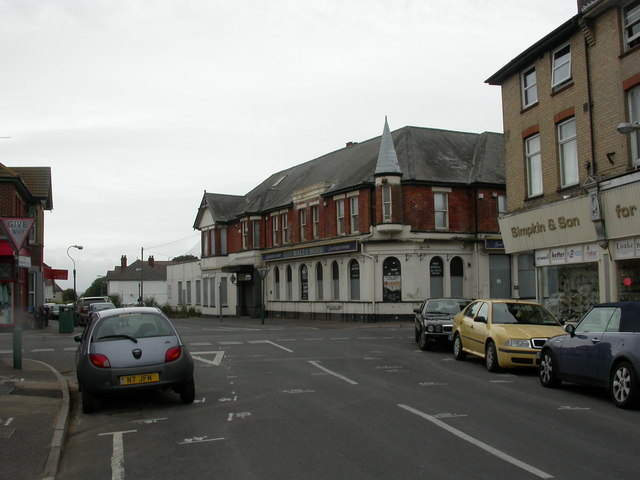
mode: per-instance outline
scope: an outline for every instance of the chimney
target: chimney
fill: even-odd
[[[149,266],[153,268],[155,265],[155,261],[154,256],[149,256],[148,261]]]
[[[122,269],[126,269],[127,267],[127,259],[126,255],[122,255],[121,258],[121,267]]]

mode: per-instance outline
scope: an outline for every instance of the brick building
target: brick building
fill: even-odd
[[[576,318],[597,301],[640,299],[640,167],[639,132],[632,125],[621,133],[617,128],[620,123],[640,121],[640,1],[579,0],[577,14],[516,57],[486,81],[502,88],[508,206],[508,214],[499,220],[507,253],[513,254],[513,286],[535,288],[537,298],[553,308],[564,319]]]
[[[413,308],[427,296],[473,297],[510,295],[510,262],[503,250],[497,219],[504,202],[504,156],[502,135],[494,133],[478,134],[409,127],[391,133],[386,120],[382,136],[359,143],[351,142],[339,150],[272,175],[244,196],[204,193],[194,224],[201,233],[202,258],[184,276],[185,265],[168,267],[170,305],[194,305],[206,315],[259,315],[263,293],[268,316],[366,321],[411,318]]]
[[[33,219],[33,225],[29,230],[21,247],[17,252],[12,241],[4,229],[0,227],[0,326],[12,325],[21,319],[29,307],[44,304],[45,266],[43,258],[44,246],[44,212],[53,208],[51,177],[50,167],[6,167],[0,163],[0,217],[5,220],[12,219]]]

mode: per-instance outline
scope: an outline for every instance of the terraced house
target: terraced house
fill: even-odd
[[[349,142],[344,148],[272,175],[244,196],[204,192],[193,227],[201,231],[201,261],[168,267],[170,305],[196,306],[204,315],[260,315],[263,301],[269,316],[367,321],[408,319],[420,301],[429,296],[478,297],[510,295],[510,261],[504,252],[496,219],[505,204],[503,136],[495,133],[476,134],[406,126],[392,133],[385,119],[383,135],[360,143]]]
[[[505,138],[508,214],[499,220],[507,253],[513,254],[514,285],[535,285],[536,296],[564,320],[576,319],[596,302],[640,299],[640,97],[640,0],[579,0],[577,14],[513,59],[486,81],[501,86]]]

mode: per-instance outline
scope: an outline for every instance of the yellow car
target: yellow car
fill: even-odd
[[[480,299],[471,303],[453,319],[453,346],[455,360],[463,360],[467,353],[484,358],[487,370],[494,372],[506,367],[535,367],[538,363],[537,355],[548,338],[567,334],[559,321],[540,304],[528,301],[510,300]]]

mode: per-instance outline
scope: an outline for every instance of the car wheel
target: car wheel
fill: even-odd
[[[623,361],[616,366],[611,377],[610,386],[612,397],[616,405],[622,408],[631,408],[637,406],[638,402],[638,384],[636,376],[632,366],[628,362]]]
[[[550,350],[546,350],[541,353],[539,372],[539,379],[541,384],[545,387],[551,388],[559,386],[561,384],[561,380],[558,376],[556,362],[554,356]]]
[[[496,347],[494,342],[490,340],[486,345],[485,354],[485,366],[489,372],[496,372],[500,370]]]
[[[430,350],[431,346],[431,344],[424,331],[423,330],[419,336],[418,343],[421,350],[425,351]]]
[[[454,358],[457,360],[464,360],[466,357],[466,352],[464,352],[462,342],[459,334],[456,334],[454,338],[453,344],[453,348]]]
[[[194,402],[195,396],[195,386],[193,376],[187,383],[180,388],[179,392],[181,403],[186,404],[190,404]]]
[[[85,414],[93,413],[95,410],[95,401],[94,396],[85,389],[81,389],[82,405],[82,412]]]

